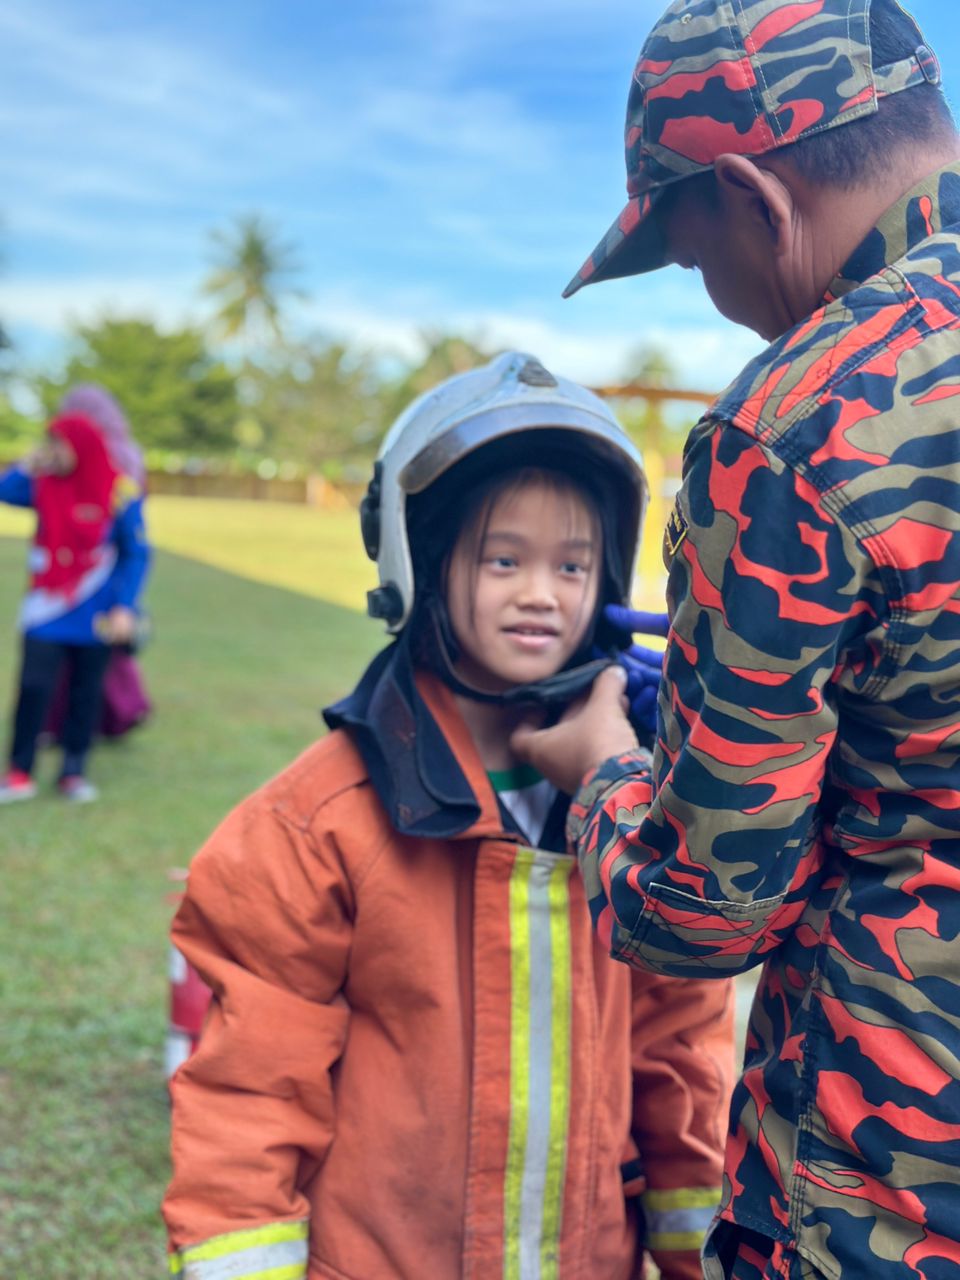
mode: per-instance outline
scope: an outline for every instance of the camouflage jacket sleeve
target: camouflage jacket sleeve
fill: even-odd
[[[732,425],[707,419],[696,428],[686,452],[683,484],[664,544],[672,556],[668,594],[672,622],[660,694],[658,739],[652,767],[633,755],[607,761],[585,784],[572,805],[569,832],[579,854],[597,928],[615,957],[664,973],[729,975],[751,968],[795,926],[820,871],[819,808],[837,732],[836,677],[883,629],[883,604],[867,557],[843,523],[829,513],[819,492],[772,450]]]

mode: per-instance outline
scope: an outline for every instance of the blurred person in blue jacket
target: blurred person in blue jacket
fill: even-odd
[[[133,437],[127,416],[118,402],[106,388],[97,383],[77,383],[69,389],[59,407],[59,414],[77,413],[91,420],[98,428],[115,468],[121,473],[126,500],[130,501],[132,485],[142,503],[146,493],[147,475],[143,452]],[[95,734],[116,739],[145,721],[152,712],[152,703],[146,687],[138,655],[145,634],[150,634],[146,616],[141,614],[138,619],[136,644],[113,644],[103,682],[100,712],[95,727]],[[67,709],[67,694],[71,674],[69,662],[63,669],[58,688],[49,712],[45,728],[61,742]]]
[[[89,414],[67,406],[51,423],[40,448],[0,476],[0,501],[37,510],[37,527],[29,558],[30,584],[21,608],[22,660],[8,768],[0,783],[0,804],[31,798],[37,793],[33,773],[37,741],[64,664],[70,669],[67,711],[62,735],[63,759],[58,786],[65,799],[81,803],[97,799],[97,790],[86,777],[86,762],[100,705],[103,680],[113,646],[130,644],[137,630],[137,604],[149,566],[149,551],[144,530],[142,477],[128,475],[99,422]]]

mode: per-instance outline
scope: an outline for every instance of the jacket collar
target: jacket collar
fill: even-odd
[[[347,729],[363,759],[371,781],[395,829],[402,835],[448,839],[505,836],[504,828],[495,794],[452,694],[435,675],[414,669],[406,639],[402,636],[375,657],[352,694],[322,712],[327,726]]]
[[[850,257],[830,286],[825,298],[826,302],[840,298],[904,257],[925,240],[960,222],[960,161],[955,161],[930,175],[888,209]]]

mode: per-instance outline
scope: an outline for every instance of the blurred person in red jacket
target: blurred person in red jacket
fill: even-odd
[[[20,611],[22,657],[8,768],[0,780],[0,804],[32,799],[37,792],[33,776],[37,742],[61,673],[68,663],[70,672],[59,788],[65,799],[81,803],[96,799],[97,791],[86,775],[86,762],[100,705],[104,674],[113,646],[129,643],[136,632],[138,599],[150,564],[142,516],[142,495],[125,485],[95,422],[79,412],[63,412],[52,421],[41,447],[0,476],[0,501],[35,509],[38,521],[29,559],[30,583]]]
[[[96,426],[120,477],[119,484],[127,501],[137,498],[142,514],[145,510],[147,475],[143,452],[134,438],[127,416],[116,399],[106,388],[96,383],[78,383],[69,389],[60,403],[58,414],[81,414]],[[103,680],[100,709],[95,728],[96,734],[117,739],[144,722],[152,712],[153,705],[147,690],[139,656],[145,638],[149,631],[146,615],[138,611],[135,630],[131,639],[113,644]],[[68,710],[69,690],[73,676],[72,664],[68,662],[63,669],[58,689],[48,712],[45,729],[57,740],[62,740]]]

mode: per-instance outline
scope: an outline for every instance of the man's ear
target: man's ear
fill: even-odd
[[[743,225],[766,231],[771,239],[774,252],[783,252],[791,239],[795,208],[793,196],[786,184],[774,173],[757,165],[747,157],[725,153],[716,159],[714,167],[720,197],[729,212]]]

